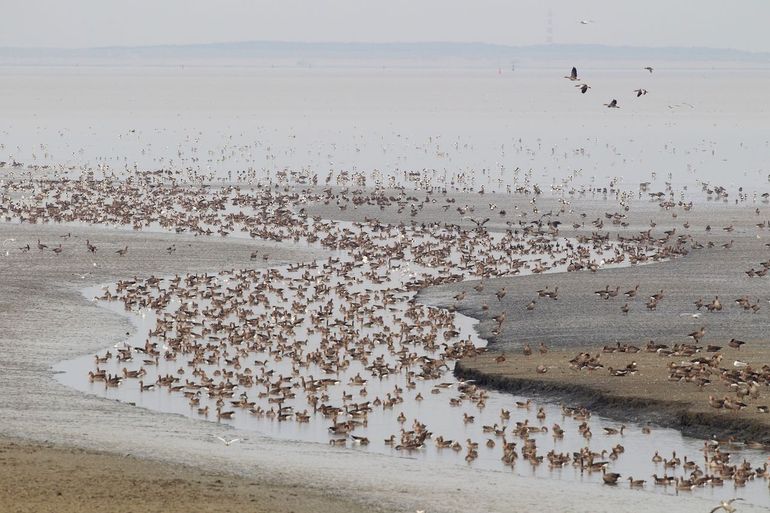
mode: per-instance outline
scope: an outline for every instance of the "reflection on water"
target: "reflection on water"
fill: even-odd
[[[438,275],[438,270],[412,262],[408,252],[403,259],[386,263],[337,258],[261,271],[231,271],[218,274],[119,282],[116,286],[85,289],[86,297],[112,298],[99,304],[116,312],[127,311],[138,329],[135,336],[95,356],[89,355],[57,365],[58,380],[79,390],[157,411],[174,413],[279,438],[339,445],[341,450],[358,450],[515,473],[524,476],[602,483],[602,472],[574,464],[576,451],[593,463],[606,462],[607,471],[647,481],[645,489],[667,494],[688,493],[723,498],[726,490],[708,485],[687,492],[674,485],[656,487],[651,476],[691,477],[694,461],[707,475],[714,472],[704,464],[703,441],[684,438],[675,430],[653,428],[651,435],[642,433],[642,426],[629,423],[622,434],[605,434],[603,427],[619,429],[621,423],[595,416],[566,415],[561,406],[481,389],[470,383],[458,383],[449,370],[455,358],[483,346],[469,318],[413,303],[415,283]],[[763,478],[740,489],[740,495],[759,504],[766,504],[769,496]],[[739,463],[745,456],[756,466],[767,458],[758,452],[736,450],[731,462]],[[89,380],[89,371],[125,378],[108,387],[103,380]],[[675,468],[651,461],[656,451],[665,459],[681,458]],[[545,258],[536,252],[524,258],[532,264]],[[515,442],[515,460],[503,449]],[[583,436],[588,425],[594,436]],[[733,488],[733,482],[726,481],[722,488]]]

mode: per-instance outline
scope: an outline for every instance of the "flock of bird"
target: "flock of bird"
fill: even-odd
[[[213,188],[162,182],[158,173],[139,173],[132,180],[110,181],[11,182],[4,184],[0,212],[6,219],[29,223],[68,222],[162,228],[179,233],[244,237],[305,245],[334,253],[311,262],[261,270],[241,270],[122,280],[100,293],[99,300],[122,303],[148,329],[136,344],[125,343],[96,355],[88,376],[98,393],[112,394],[128,387],[142,394],[170,394],[189,404],[190,415],[237,423],[243,418],[280,423],[326,425],[329,445],[365,448],[371,444],[368,425],[383,425],[392,430],[382,441],[397,452],[434,450],[462,453],[468,463],[495,453],[504,464],[514,468],[517,460],[554,469],[571,466],[581,473],[600,475],[607,485],[619,484],[625,449],[619,442],[601,450],[587,444],[592,435],[591,413],[584,408],[562,407],[555,421],[545,407],[533,407],[531,401],[513,401],[490,414],[486,403],[504,400],[472,382],[455,380],[449,374],[454,361],[485,351],[466,326],[460,326],[452,309],[428,308],[414,301],[418,290],[437,284],[552,271],[596,271],[607,265],[646,263],[684,256],[696,246],[692,236],[669,230],[659,236],[650,230],[613,239],[599,231],[605,221],[618,226],[626,222],[625,209],[595,220],[592,233],[564,239],[554,218],[570,207],[543,217],[534,198],[529,204],[534,218],[523,216],[500,233],[485,229],[491,218],[470,218],[472,229],[445,222],[384,224],[373,218],[351,223],[329,221],[306,213],[310,204],[397,209],[411,213],[442,201],[451,209],[455,201],[433,192],[394,195],[381,191],[304,191],[266,186]],[[767,468],[730,460],[730,440],[705,446],[703,466],[673,457],[663,463],[664,475],[653,484],[683,490],[718,485],[729,478],[738,486],[767,476]],[[768,376],[747,366],[727,375],[719,372],[719,362],[713,358],[671,369],[685,380],[732,379],[734,383],[748,383],[746,395],[754,394],[751,383],[766,385]],[[594,291],[600,301],[638,296],[639,285],[622,292],[620,285]],[[526,307],[535,309],[538,301],[558,301],[560,290],[546,287]],[[601,428],[605,438],[628,436],[626,426]],[[37,241],[38,253],[50,249],[59,257],[66,247]],[[656,308],[665,297],[663,290],[648,296],[647,308]],[[78,251],[93,255],[102,250],[87,239]],[[559,444],[577,437],[582,443],[570,452]],[[718,298],[703,304],[710,312],[721,308]],[[668,354],[685,356],[690,349],[683,344]],[[645,481],[628,477],[631,488],[645,487]],[[126,245],[114,252],[116,258],[125,257],[130,249]],[[697,345],[704,336],[702,328],[690,335]],[[460,216],[474,212],[468,205],[456,207]],[[506,322],[504,311],[495,317],[499,329]],[[508,292],[502,287],[494,294],[500,303]],[[240,440],[219,438],[226,447]],[[505,213],[490,202],[489,211]],[[473,286],[476,293],[485,286],[483,281]],[[634,368],[610,370],[632,374]],[[670,348],[655,346],[659,355]],[[423,400],[432,408],[419,410]],[[535,352],[525,346],[525,357]],[[28,243],[19,250],[33,251]]]
[[[578,72],[577,68],[573,66],[568,76],[567,74],[564,78],[568,79],[573,82],[582,80],[578,76]],[[588,83],[575,84],[575,86],[582,94],[586,94],[591,87]],[[609,108],[620,108],[617,99],[612,98],[609,103],[603,104]],[[647,94],[649,92],[644,88],[639,88],[633,91],[638,98]],[[648,70],[650,74],[653,72],[653,68],[649,66],[642,69]]]

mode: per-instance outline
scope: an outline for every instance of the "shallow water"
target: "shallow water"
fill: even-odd
[[[604,435],[603,427],[620,427],[619,422],[593,415],[588,422],[595,436],[586,440],[578,431],[579,421],[564,416],[559,405],[543,402],[521,407],[516,402],[526,402],[527,398],[489,391],[482,408],[466,397],[453,407],[449,400],[461,398],[457,382],[448,370],[436,379],[410,380],[402,370],[378,380],[373,378],[359,361],[353,360],[348,368],[329,375],[316,365],[299,371],[303,377],[330,377],[340,382],[323,387],[329,405],[343,406],[391,396],[403,397],[403,401],[387,409],[376,407],[366,416],[366,423],[350,432],[356,436],[366,436],[371,443],[362,447],[347,435],[330,435],[328,428],[332,420],[309,407],[304,389],[295,387],[296,398],[279,404],[300,411],[309,409],[309,423],[295,422],[291,417],[282,423],[272,417],[231,406],[229,401],[238,401],[240,390],[258,407],[266,411],[278,407],[266,395],[257,398],[258,387],[239,388],[223,408],[235,412],[235,419],[216,421],[215,400],[203,394],[199,404],[190,406],[187,398],[158,387],[141,392],[138,379],[126,379],[119,387],[111,388],[88,379],[88,372],[95,369],[93,354],[56,365],[56,380],[83,392],[130,403],[142,408],[230,425],[243,432],[253,432],[285,440],[328,444],[331,439],[345,439],[345,450],[367,451],[439,464],[466,465],[475,469],[509,472],[522,476],[601,484],[601,472],[582,472],[574,466],[552,467],[547,462],[535,466],[521,458],[511,467],[500,460],[502,436],[485,432],[483,426],[507,427],[507,440],[518,442],[520,450],[525,438],[535,439],[540,456],[551,450],[571,454],[585,447],[599,454],[621,444],[626,450],[614,461],[607,460],[606,453],[596,457],[609,462],[609,471],[648,481],[646,489],[667,494],[687,493],[706,498],[721,498],[732,483],[728,481],[723,487],[706,487],[679,493],[674,486],[653,486],[651,474],[687,476],[680,468],[673,471],[650,461],[656,449],[668,459],[674,451],[681,458],[687,457],[703,466],[703,441],[684,437],[675,430],[653,427],[653,435],[643,434],[640,425],[629,423],[623,435]],[[381,275],[390,279],[375,286],[368,282],[366,273],[378,270],[365,265],[356,268],[343,279],[330,270],[316,275],[316,280],[333,288],[352,277],[358,281],[347,287],[349,293],[398,289],[422,273],[434,271],[416,266]],[[142,354],[135,351],[133,361],[118,362],[114,359],[97,366],[111,374],[120,374],[123,368],[148,370],[143,383],[153,383],[158,376],[185,374],[184,381],[191,376],[183,361],[159,359],[157,364],[142,364]],[[304,283],[309,289],[302,295],[312,296],[313,283],[303,279],[300,271],[281,268],[280,278],[255,277],[255,283],[266,280],[286,297],[269,294],[271,309],[288,310],[298,297],[293,287]],[[412,430],[414,420],[424,423],[433,436],[460,442],[460,450],[439,449],[430,438],[422,449],[398,450],[383,442],[393,434],[398,441],[400,429]],[[137,328],[135,337],[106,350],[145,346],[146,334],[157,326],[153,310],[143,309],[128,315]],[[412,292],[400,292],[389,308],[379,308],[361,320],[383,315],[383,327],[398,330]],[[242,364],[246,367],[252,359],[265,362],[264,370],[274,371],[276,376],[292,376],[292,358],[280,358],[274,353],[250,352]],[[446,341],[469,339],[478,348],[486,343],[476,335],[472,319],[457,314],[452,327],[460,333]],[[303,347],[308,353],[318,347],[319,337],[307,330],[313,326],[306,321],[288,335],[290,340],[304,340]],[[740,490],[741,496],[755,504],[768,504],[768,492],[763,479]],[[767,458],[760,452],[735,450],[733,462],[746,458],[758,467]],[[531,432],[522,438],[511,433],[517,422],[528,422],[530,426],[547,428],[549,432]],[[375,343],[371,348],[370,360],[380,356],[391,365],[397,362],[385,346]],[[213,281],[215,289],[226,290],[240,281],[225,273]],[[195,367],[211,375],[218,371],[234,370],[232,366],[221,363],[214,365],[199,364]],[[466,464],[466,439],[479,443],[478,457]],[[418,343],[405,343],[401,346],[418,355],[436,356],[436,351],[427,351]],[[376,342],[380,328],[363,329],[363,323],[357,338],[370,337]],[[126,316],[121,302],[103,302],[99,305]],[[105,287],[95,287],[84,290],[86,298],[101,296]],[[305,312],[312,312],[327,301],[328,295],[308,304]],[[566,431],[562,439],[552,437],[553,423],[557,423]],[[351,385],[354,376],[364,376],[369,381],[363,386]],[[176,299],[166,311],[175,312],[180,300]],[[197,408],[210,407],[208,415],[200,415]],[[535,415],[541,407],[546,419],[538,420]],[[463,422],[463,415],[474,415],[474,422]],[[510,418],[502,419],[500,414],[503,409],[510,411]],[[204,309],[209,304],[200,298],[195,300]],[[342,319],[342,313],[336,310],[331,319]],[[402,423],[396,418],[402,412],[407,419]],[[342,299],[331,294],[333,302],[344,303]],[[495,448],[486,447],[487,440],[494,440]],[[349,393],[353,396],[345,401],[342,393]],[[337,421],[348,419],[343,412]],[[414,400],[418,393],[424,398],[420,401]],[[362,388],[366,389],[366,396],[359,395]]]
[[[536,183],[546,190],[552,185],[571,187],[607,186],[611,180],[626,190],[635,190],[641,181],[652,181],[652,190],[663,190],[665,180],[680,188],[707,181],[755,190],[768,187],[770,141],[763,130],[768,114],[764,94],[770,84],[770,70],[657,69],[655,73],[580,68],[593,90],[581,96],[560,70],[524,70],[497,75],[497,71],[311,70],[212,68],[83,68],[1,68],[0,107],[6,115],[0,126],[0,160],[18,161],[28,165],[72,165],[103,169],[174,169],[226,179],[280,179],[285,169],[287,181],[317,175],[321,184],[331,172],[334,183],[352,183],[352,175],[359,173],[369,183],[499,190]],[[614,97],[620,99],[621,109],[607,109],[601,105]],[[642,86],[650,94],[637,99],[632,91]],[[348,180],[337,177],[343,170],[348,173]]]

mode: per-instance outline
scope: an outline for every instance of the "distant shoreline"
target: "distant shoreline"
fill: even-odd
[[[117,69],[121,70],[140,69],[181,70],[187,69],[200,70],[212,69],[233,70],[270,70],[310,72],[319,71],[397,71],[426,73],[431,72],[477,72],[484,75],[500,73],[504,76],[520,76],[529,71],[562,71],[571,65],[571,61],[555,62],[548,65],[521,64],[516,66],[516,70],[502,69],[494,65],[474,64],[440,64],[384,62],[380,64],[349,63],[333,62],[308,65],[304,65],[288,62],[273,63],[261,62],[194,62],[190,63],[152,62],[19,62],[6,61],[0,58],[0,69],[10,70],[27,69],[59,69],[76,70],[87,69],[102,70]],[[714,61],[710,66],[707,62],[698,62],[696,66],[677,66],[659,67],[667,73],[737,71],[770,71],[770,62],[763,64],[740,62]],[[597,65],[583,65],[593,71],[636,72],[647,61],[626,61],[621,66],[604,63]]]
[[[753,65],[761,67],[770,66],[770,53],[727,49],[675,47],[641,47],[594,45],[570,45],[554,44],[519,46],[509,46],[470,42],[466,43],[429,42],[415,43],[329,43],[255,41],[249,42],[121,47],[75,48],[0,47],[0,65],[44,65],[65,64],[70,66],[132,64],[176,66],[215,65],[219,66],[340,67],[403,67],[496,68],[507,71],[516,68],[562,67],[564,63],[613,63],[613,68],[619,63],[630,62],[661,65],[674,63],[678,67],[693,63],[697,66],[709,63]]]

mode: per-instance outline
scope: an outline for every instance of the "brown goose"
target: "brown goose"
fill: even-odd
[[[705,335],[705,326],[703,326],[697,331],[688,334],[688,338],[689,337],[693,338],[696,343],[700,342],[700,341]]]

